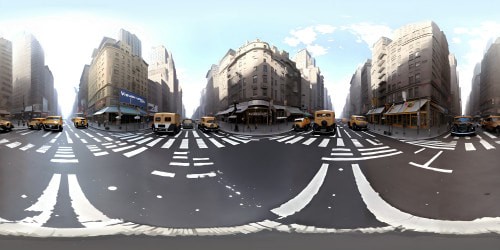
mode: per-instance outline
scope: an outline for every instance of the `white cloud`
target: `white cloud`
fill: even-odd
[[[300,44],[300,40],[294,37],[286,37],[284,41],[287,44],[292,47],[295,47]]]
[[[306,47],[309,52],[311,52],[312,56],[315,57],[327,54],[327,48],[324,47],[320,45],[314,44],[313,45],[309,45]]]
[[[316,27],[315,25],[315,30],[322,34],[329,34],[333,33],[336,29],[336,27],[329,25],[317,25]]]
[[[376,41],[382,36],[389,37],[391,36],[392,30],[390,27],[384,25],[368,23],[362,23],[354,24],[342,27],[343,30],[347,30],[352,33],[358,37],[357,41],[363,41],[371,48]]]
[[[298,40],[302,43],[306,45],[308,45],[312,43],[316,40],[316,36],[317,36],[316,32],[315,32],[313,27],[308,27],[301,29],[297,30],[293,30],[289,33],[292,34],[294,38]]]
[[[462,42],[461,38],[457,37],[453,37],[451,42],[455,44],[460,44]]]

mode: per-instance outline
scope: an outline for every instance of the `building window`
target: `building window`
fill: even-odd
[[[257,75],[254,75],[253,78],[253,83],[257,83],[257,79],[258,79]]]
[[[262,88],[263,96],[267,96],[267,89],[263,89]]]
[[[415,79],[414,76],[409,76],[409,84],[414,84],[415,83]]]
[[[415,83],[420,83],[420,73],[417,73],[415,76]]]
[[[258,68],[257,66],[254,66],[254,72],[256,72]]]
[[[267,75],[263,75],[263,83],[267,83],[268,81]]]
[[[263,65],[263,72],[267,72],[267,65]],[[265,63],[265,58],[264,61]]]
[[[257,89],[253,89],[253,96],[257,96]]]
[[[246,79],[244,78],[242,78],[243,87],[247,86],[246,85]]]

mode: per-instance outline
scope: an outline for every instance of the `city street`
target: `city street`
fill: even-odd
[[[85,237],[110,235],[246,237],[250,234],[267,232],[296,234],[391,233],[402,231],[454,235],[500,233],[500,186],[497,181],[500,177],[498,151],[500,140],[496,135],[479,130],[476,136],[454,136],[446,134],[433,139],[413,141],[397,140],[368,131],[353,131],[341,124],[335,135],[314,135],[309,131],[256,136],[236,135],[227,132],[205,133],[198,130],[183,130],[175,135],[155,135],[151,131],[119,133],[72,127],[71,123],[66,122],[62,133],[22,129],[0,134],[1,182],[0,201],[0,235],[10,236],[51,237]]]

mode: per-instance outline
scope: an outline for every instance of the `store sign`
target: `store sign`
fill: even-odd
[[[120,89],[119,100],[121,103],[125,103],[140,107],[144,109],[146,109],[147,103],[145,98],[138,95],[134,93],[124,90]]]

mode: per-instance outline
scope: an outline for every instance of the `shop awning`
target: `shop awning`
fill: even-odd
[[[11,115],[9,114],[11,113],[6,110],[0,110],[0,115]]]
[[[409,101],[404,103],[403,106],[399,112],[400,113],[413,113],[419,111],[422,106],[426,104],[427,100],[425,99],[420,99],[422,100]]]
[[[292,114],[298,114],[303,115],[304,113],[299,109],[295,107],[288,107],[286,108],[289,113]]]
[[[118,113],[118,108],[113,106],[111,107],[106,107],[94,113],[93,115],[100,115],[104,113]]]
[[[384,108],[385,107],[381,107],[374,109],[370,110],[367,114],[378,115],[376,114],[381,114],[383,112]]]
[[[395,114],[399,113],[400,109],[402,108],[403,104],[398,104],[396,105],[392,105],[385,114],[388,115]]]
[[[129,115],[146,115],[146,112],[142,110],[137,108],[127,107],[120,107],[120,110],[122,114]]]
[[[287,108],[285,106],[279,105],[273,105],[275,109],[280,110],[284,110]]]

